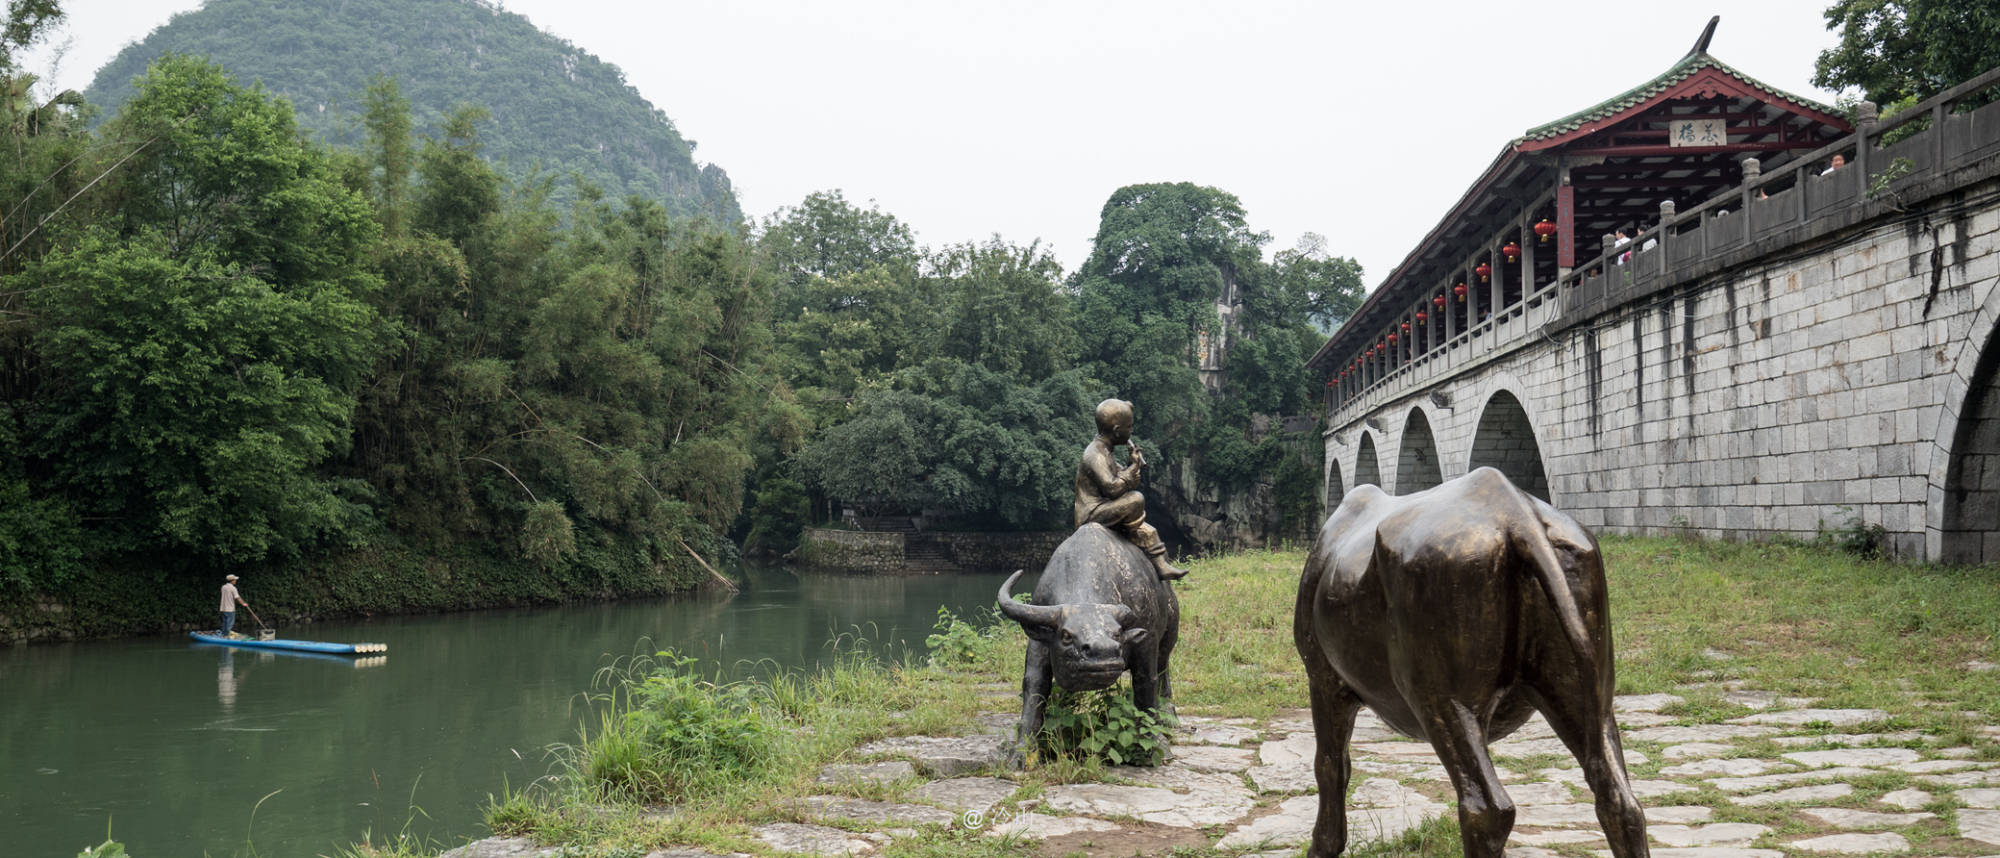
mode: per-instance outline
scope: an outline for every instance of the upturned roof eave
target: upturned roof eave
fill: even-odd
[[[1853,126],[1821,102],[1796,96],[1750,77],[1703,51],[1694,51],[1654,78],[1583,110],[1530,129],[1508,143],[1490,165],[1393,271],[1380,284],[1347,321],[1352,322],[1369,315],[1415,263],[1429,254],[1445,230],[1459,218],[1520,158],[1553,150],[1651,108],[1662,99],[1674,96],[1678,87],[1704,69],[1712,69],[1798,113],[1848,133]],[[1318,366],[1344,339],[1343,334],[1353,326],[1343,322],[1305,364],[1309,368]]]

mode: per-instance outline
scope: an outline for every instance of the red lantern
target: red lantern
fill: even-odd
[[[1501,250],[1502,254],[1506,257],[1506,261],[1511,264],[1516,262],[1521,252],[1521,248],[1517,243],[1510,241]]]
[[[1460,303],[1463,303],[1467,294],[1467,288],[1465,283],[1461,282],[1455,285],[1453,291]]]
[[[1411,323],[1407,322],[1403,322],[1401,325],[1401,330],[1405,333],[1410,332],[1411,328]]]
[[[1421,324],[1426,322],[1428,317],[1424,311],[1418,311],[1415,315],[1416,321]],[[1442,304],[1441,296],[1438,303]]]
[[[1492,271],[1492,266],[1487,262],[1483,261],[1475,267],[1474,271],[1478,276],[1481,282],[1487,282]]]
[[[1557,233],[1558,229],[1557,225],[1546,218],[1539,221],[1532,229],[1539,236],[1542,243],[1546,243],[1549,239]]]
[[[1434,297],[1433,302],[1434,306],[1440,309],[1443,309],[1446,303],[1445,297],[1440,293]]]
[[[1396,343],[1398,335],[1394,333],[1390,333],[1387,337],[1387,342],[1392,345]]]

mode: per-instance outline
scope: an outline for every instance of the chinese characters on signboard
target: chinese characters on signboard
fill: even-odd
[[[1704,147],[1725,145],[1728,141],[1728,129],[1725,119],[1709,119],[1669,120],[1669,146],[1674,147]]]

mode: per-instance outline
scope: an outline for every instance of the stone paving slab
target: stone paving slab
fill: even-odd
[[[1805,808],[1798,811],[1803,815],[1841,829],[1876,829],[1900,827],[1914,824],[1922,820],[1936,818],[1935,814],[1925,812],[1889,813],[1840,808]]]
[[[1830,745],[1856,747],[1880,744],[1898,744],[1925,740],[1924,734],[1916,731],[1900,731],[1888,733],[1866,733],[1862,734],[1842,733],[1806,735],[1775,736],[1770,739],[1773,743],[1788,747],[1808,747],[1818,745]]]
[[[1729,720],[1728,724],[1802,726],[1821,724],[1843,727],[1888,721],[1888,713],[1875,709],[1825,709],[1809,708],[1764,712]]]
[[[814,818],[901,825],[952,825],[957,819],[956,813],[927,805],[907,804],[819,795],[802,798],[798,803],[805,814]]]
[[[1917,809],[1927,805],[1933,801],[1933,795],[1928,792],[1912,788],[1908,788],[1884,794],[1877,800],[1883,803],[1906,809]]]
[[[989,777],[969,777],[936,781],[924,784],[911,791],[910,795],[916,799],[929,802],[960,813],[972,812],[984,815],[990,812],[995,805],[1012,795],[1019,786],[1012,781]]]
[[[1522,833],[1517,831],[1511,834],[1509,842],[1542,847],[1563,845],[1577,843],[1597,843],[1602,845],[1605,840],[1603,832],[1594,830],[1565,830],[1560,829],[1544,832]]]
[[[1198,770],[1218,772],[1243,772],[1256,761],[1254,750],[1250,748],[1197,745],[1173,748],[1173,762]]]
[[[933,777],[953,777],[999,766],[1005,761],[1008,739],[997,735],[966,737],[940,737],[910,736],[879,740],[855,749],[859,755],[907,756],[918,769]]]
[[[1659,774],[1670,777],[1692,777],[1712,775],[1741,776],[1759,775],[1771,772],[1775,768],[1790,768],[1781,763],[1749,758],[1712,758],[1660,768]]]
[[[1177,741],[1195,744],[1233,746],[1258,741],[1262,735],[1258,731],[1240,726],[1227,724],[1198,726],[1191,730],[1186,730],[1176,736]]]
[[[1308,795],[1290,798],[1281,803],[1275,813],[1260,817],[1229,832],[1216,844],[1217,848],[1230,849],[1264,845],[1276,847],[1295,847],[1309,840],[1316,820],[1318,805],[1318,796]]]
[[[1816,852],[1850,854],[1889,853],[1900,853],[1909,851],[1911,845],[1901,835],[1892,833],[1858,834],[1847,833],[1796,840],[1785,845],[1791,848]]]
[[[495,837],[475,841],[440,854],[440,858],[545,858],[558,855],[563,851],[561,847],[542,847],[527,837]]]
[[[1650,850],[1651,858],[1787,858],[1786,853],[1780,850],[1736,847],[1686,847],[1682,848],[1654,848]],[[1612,853],[1607,850],[1593,850],[1591,854],[1597,858],[1613,858]]]
[[[1990,785],[2000,785],[2000,771],[1988,770],[1975,770],[1936,775],[1919,775],[1912,777],[1915,781],[1934,786],[1964,787]]]
[[[823,768],[817,780],[820,784],[837,785],[882,784],[904,779],[913,779],[917,777],[915,767],[907,761],[896,760],[884,762],[853,764],[831,764]]]
[[[1255,766],[1246,771],[1260,793],[1304,792],[1317,789],[1316,777],[1311,767],[1301,761],[1283,765]],[[1366,771],[1358,763],[1354,769]]]
[[[1627,740],[1665,743],[1720,742],[1773,735],[1780,731],[1775,727],[1762,725],[1729,723],[1686,726],[1658,726],[1626,731]]]
[[[1844,766],[1882,767],[1916,762],[1921,757],[1917,751],[1906,748],[1860,748],[1817,751],[1793,752],[1782,754],[1784,758],[1809,767],[1818,768]]]
[[[1993,764],[1961,759],[1934,759],[1894,765],[1888,767],[1899,771],[1915,774],[1929,774],[1970,769],[1979,769],[1990,768]]]
[[[1033,811],[1016,815],[1007,820],[987,826],[982,833],[989,837],[1003,837],[1012,836],[1030,840],[1039,840],[1086,832],[1111,832],[1120,830],[1121,826],[1112,822],[1085,817],[1064,817],[1045,815]]]
[[[1836,783],[1797,787],[1773,792],[1742,796],[1732,796],[1728,797],[1732,804],[1747,806],[1764,806],[1787,803],[1799,803],[1845,797],[1853,794],[1854,789],[1850,784]]]
[[[1649,825],[1647,831],[1651,839],[1670,846],[1679,847],[1718,846],[1747,846],[1757,838],[1772,830],[1767,826],[1745,823],[1714,823],[1700,826],[1672,825]]]
[[[1263,742],[1258,749],[1258,761],[1264,765],[1280,765],[1290,763],[1303,763],[1310,765],[1317,750],[1316,738],[1312,732],[1298,732],[1280,739]],[[1351,743],[1349,748],[1359,750],[1359,747]]]
[[[1713,809],[1705,806],[1659,806],[1657,807],[1642,807],[1643,813],[1649,825],[1654,824],[1684,824],[1705,823],[1713,816]]]
[[[1814,770],[1747,777],[1710,779],[1709,783],[1726,792],[1751,792],[1808,781],[1823,780],[1833,780],[1874,774],[1874,770],[1858,767],[1834,767]]]
[[[1977,788],[1961,790],[1956,793],[1956,797],[1968,807],[1988,809],[2000,809],[2000,789]]]
[[[879,842],[886,842],[888,838],[877,834],[871,838],[827,826],[793,823],[774,823],[752,829],[755,836],[775,851],[794,854],[836,856],[869,854],[874,851]]]
[[[1711,758],[1733,753],[1738,749],[1736,745],[1712,742],[1689,742],[1666,747],[1662,752],[1665,759],[1671,760]]]
[[[1958,831],[1961,837],[1994,845],[2000,845],[2000,810],[1962,809],[1956,813],[1958,824]]]
[[[1613,708],[1615,713],[1640,712],[1655,712],[1669,706],[1685,703],[1685,698],[1678,695],[1663,693],[1640,695],[1622,695],[1614,697]]]

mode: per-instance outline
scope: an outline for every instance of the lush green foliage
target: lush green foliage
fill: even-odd
[[[1117,191],[1105,206],[1091,257],[1072,279],[1077,291],[1084,366],[1137,406],[1139,424],[1158,445],[1158,461],[1192,460],[1194,476],[1212,490],[1225,494],[1247,491],[1254,483],[1271,481],[1289,455],[1284,437],[1257,416],[1311,414],[1314,394],[1302,365],[1325,339],[1319,327],[1337,324],[1360,303],[1361,283],[1358,263],[1327,255],[1321,238],[1309,235],[1267,264],[1259,251],[1269,237],[1248,230],[1240,201],[1222,190],[1180,183],[1130,186]],[[1219,336],[1228,338],[1219,395],[1208,395],[1195,364]],[[1291,480],[1278,503],[1287,509],[1316,501],[1316,486]],[[1228,329],[1215,310],[1219,302],[1230,306],[1233,318]],[[1194,494],[1196,486],[1175,486],[1173,469],[1166,484],[1180,494]]]
[[[1087,692],[1070,692],[1058,687],[1052,689],[1040,742],[1043,752],[1065,757],[1076,755],[1117,765],[1157,765],[1164,757],[1177,722],[1171,711],[1142,712],[1133,705],[1131,688],[1122,681],[1110,688]]]
[[[599,672],[600,680],[610,685],[597,699],[605,705],[597,731],[583,739],[580,762],[581,776],[607,796],[630,801],[669,802],[694,796],[719,783],[756,777],[769,759],[782,727],[765,704],[760,686],[753,683],[718,684],[702,678],[696,670],[697,659],[668,651]]]
[[[152,143],[106,180],[94,224],[26,268],[20,280],[38,284],[30,301],[39,321],[30,346],[46,373],[26,421],[37,440],[28,448],[87,516],[102,519],[119,548],[161,545],[226,561],[255,561],[275,552],[288,554],[350,528],[359,511],[347,496],[360,491],[311,472],[344,444],[355,396],[384,328],[365,299],[380,283],[362,265],[376,229],[365,202],[333,181],[321,154],[299,143],[289,110],[254,91],[235,88],[214,66],[172,58],[157,68],[108,133]]]
[[[398,86],[379,79],[368,94],[368,149],[333,153],[303,141],[288,106],[203,61],[171,56],[157,64],[99,138],[66,121],[17,128],[20,158],[0,164],[0,186],[74,188],[69,205],[24,191],[23,205],[48,221],[0,272],[0,498],[0,596],[40,592],[74,605],[114,606],[100,617],[148,628],[207,618],[212,591],[183,577],[283,559],[323,577],[265,574],[252,598],[271,616],[669,591],[690,582],[691,552],[728,556],[722,533],[740,512],[753,435],[776,426],[767,303],[774,286],[741,239],[673,217],[663,205],[639,197],[613,204],[588,191],[563,223],[544,185],[512,187],[483,156],[481,110],[453,113],[440,136],[417,146]],[[445,563],[395,587],[357,586],[345,569],[408,552],[433,555]],[[490,584],[482,594],[438,594],[454,574]],[[65,154],[77,163],[39,178],[33,174]],[[121,579],[136,557],[147,557],[147,575]],[[112,573],[82,581],[86,567]]]
[[[490,154],[518,179],[537,169],[563,178],[573,174],[621,199],[629,195],[655,200],[677,215],[702,216],[731,227],[742,219],[727,176],[718,166],[698,166],[692,157],[694,144],[626,82],[620,69],[492,4],[454,0],[209,0],[200,9],[182,14],[124,50],[101,70],[86,94],[92,102],[115,111],[134,95],[133,79],[160,57],[173,53],[204,56],[229,69],[240,80],[259,81],[297,106],[304,126],[332,144],[360,145],[367,136],[361,121],[375,111],[361,95],[375,75],[396,79],[407,94],[417,130],[437,135],[462,104],[479,104],[491,111]],[[556,191],[559,205],[573,198],[567,183]]]
[[[1857,88],[1881,106],[1925,98],[2000,65],[2000,5],[1986,0],[1838,0],[1824,12],[1830,30],[1840,30],[1840,44],[1821,53],[1815,64],[1814,85],[1830,89]]]

